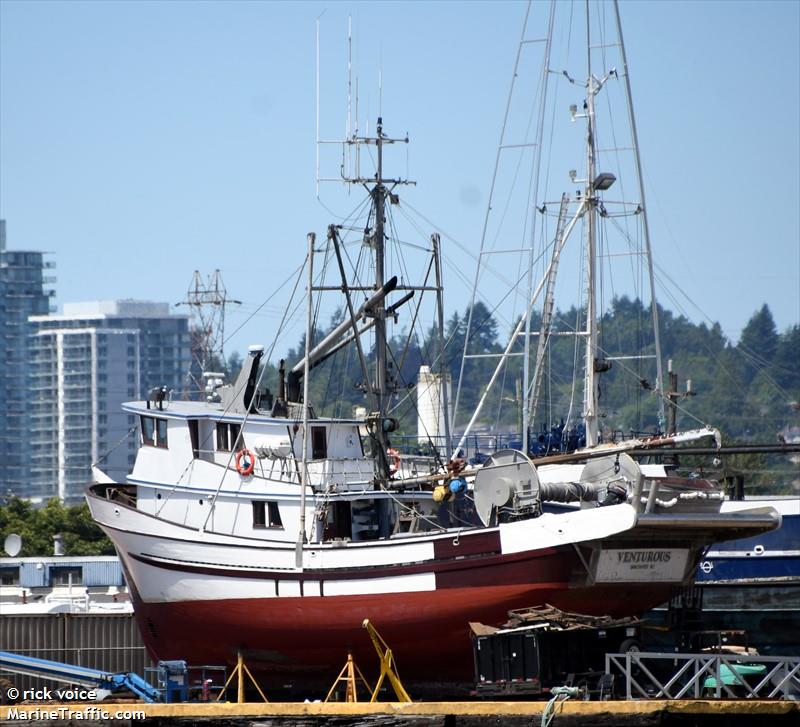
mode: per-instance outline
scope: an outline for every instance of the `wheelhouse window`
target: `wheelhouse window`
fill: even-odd
[[[143,445],[155,446],[155,420],[151,417],[142,416],[140,419],[142,442]]]
[[[312,442],[312,460],[325,459],[327,455],[326,428],[321,426],[311,426]]]
[[[237,444],[241,428],[239,424],[224,422],[219,422],[216,427],[217,451],[233,451]],[[239,447],[244,446],[243,442],[239,442]]]
[[[50,568],[50,586],[82,585],[83,581],[83,570],[80,566],[76,567],[62,566],[55,566]]]
[[[142,441],[142,445],[153,446],[164,448],[168,448],[167,427],[167,420],[148,416],[140,416],[140,422]]]
[[[277,502],[265,501],[252,501],[253,513],[253,527],[257,529],[265,529],[269,528],[276,529],[282,529],[283,527],[281,516]]]
[[[156,446],[159,447],[167,448],[167,421],[163,419],[156,419]]]
[[[189,419],[188,423],[193,454],[194,459],[200,459],[199,428],[199,421],[195,419]]]
[[[0,568],[0,586],[18,586],[20,583],[20,568],[16,566],[11,567],[5,566]]]

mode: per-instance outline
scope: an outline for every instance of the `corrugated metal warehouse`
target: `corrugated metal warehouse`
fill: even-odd
[[[104,614],[58,613],[54,614],[20,615],[1,615],[0,620],[0,649],[26,655],[116,672],[135,672],[143,676],[145,668],[152,665],[144,647],[133,614]],[[0,671],[0,676],[8,679],[20,690],[42,686],[53,687],[53,681]]]

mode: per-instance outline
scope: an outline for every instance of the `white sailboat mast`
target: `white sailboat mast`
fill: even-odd
[[[659,404],[659,428],[663,428],[665,421],[665,397],[660,393],[664,391],[663,382],[662,357],[660,339],[660,327],[655,285],[653,260],[647,208],[637,130],[633,105],[633,99],[626,53],[619,10],[618,1],[614,0],[615,17],[621,57],[631,132],[641,207],[643,211],[642,220],[650,289],[651,314],[654,338],[654,349],[656,361],[656,392],[659,392],[658,400]]]
[[[306,490],[309,484],[308,452],[309,438],[309,393],[311,340],[313,325],[313,264],[315,233],[307,234],[308,251],[307,256],[308,277],[307,292],[307,306],[303,392],[302,480],[300,491],[300,510],[298,534],[296,544],[296,568],[302,568],[302,553],[303,545],[306,541]]]
[[[591,447],[598,443],[598,423],[597,418],[599,393],[595,365],[597,346],[596,263],[596,226],[597,206],[594,185],[596,173],[595,126],[595,111],[594,98],[601,85],[596,82],[592,74],[591,53],[591,36],[588,0],[586,5],[587,77],[587,95],[586,100],[587,134],[586,145],[587,161],[586,196],[589,203],[588,218],[588,230],[586,242],[587,276],[586,305],[586,332],[584,394],[584,417],[586,432],[586,445]]]
[[[532,210],[536,208],[539,195],[543,140],[546,120],[546,105],[543,100],[547,98],[550,73],[550,60],[555,12],[555,3],[551,3],[549,17],[547,34],[545,39],[544,60],[541,71],[542,102],[539,106],[534,154],[533,183],[529,205]],[[530,360],[531,356],[531,322],[532,306],[528,305],[524,313],[525,324],[523,363],[522,401],[518,403],[522,411],[522,450],[526,453],[529,449],[529,442],[531,422],[530,417],[530,404],[528,400],[531,384]],[[532,299],[533,281],[533,270],[536,258],[536,227],[532,223],[530,232],[528,269],[527,274],[527,300]],[[527,14],[523,32],[523,40],[527,29]]]

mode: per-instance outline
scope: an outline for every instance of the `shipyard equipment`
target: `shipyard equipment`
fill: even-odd
[[[0,669],[14,673],[40,677],[71,685],[79,685],[93,689],[112,691],[120,689],[128,689],[146,702],[163,701],[159,690],[149,684],[141,677],[134,673],[115,673],[13,653],[0,650]]]
[[[395,692],[398,702],[411,702],[412,700],[403,686],[397,673],[397,669],[392,650],[380,635],[368,619],[364,619],[362,626],[368,631],[380,661],[380,675],[371,696],[370,702],[376,702],[381,687],[385,678],[388,678]]]
[[[91,690],[109,693],[120,690],[128,690],[146,702],[185,702],[194,700],[209,701],[210,689],[219,687],[213,677],[221,672],[224,683],[225,667],[208,666],[200,667],[190,667],[182,660],[158,662],[157,667],[144,670],[152,675],[157,686],[153,686],[148,680],[132,672],[113,672],[60,662],[52,661],[0,650],[0,671],[35,676],[73,686],[78,685]],[[51,695],[42,697],[57,700],[62,696],[58,690],[37,690]],[[202,677],[198,683],[190,680],[190,671]],[[102,699],[106,694],[98,694],[96,698]]]
[[[500,629],[472,623],[476,692],[479,696],[496,697],[516,695],[537,695],[550,692],[553,687],[576,684],[597,685],[601,689],[600,679],[603,675],[605,654],[610,651],[626,652],[639,649],[639,620],[632,618],[595,617],[565,612],[551,607],[542,607],[510,612],[511,619],[509,627]]]

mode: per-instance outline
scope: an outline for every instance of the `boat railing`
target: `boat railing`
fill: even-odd
[[[586,446],[585,433],[582,425],[566,428],[561,424],[531,435],[528,451],[529,456],[535,460],[538,457],[559,454],[567,454]],[[469,435],[465,440],[458,456],[467,460],[472,464],[481,464],[497,451],[505,449],[522,450],[522,436],[517,432],[477,432]],[[404,455],[433,456],[437,454],[446,461],[450,457],[451,449],[444,436],[432,436],[421,439],[417,436],[398,436],[392,438],[392,446]],[[599,444],[615,444],[630,440],[650,438],[658,434],[652,431],[620,430],[602,431],[599,440]],[[452,440],[457,441],[458,434],[454,434]]]
[[[372,459],[364,457],[329,457],[309,461],[308,466],[310,484],[314,487],[323,490],[328,489],[331,485],[365,487],[371,483],[374,478],[374,465]],[[301,470],[294,459],[285,460],[258,460],[254,471],[256,475],[292,483],[299,483]],[[404,455],[401,462],[401,474],[406,477],[425,477],[437,468],[430,457],[416,457]]]

